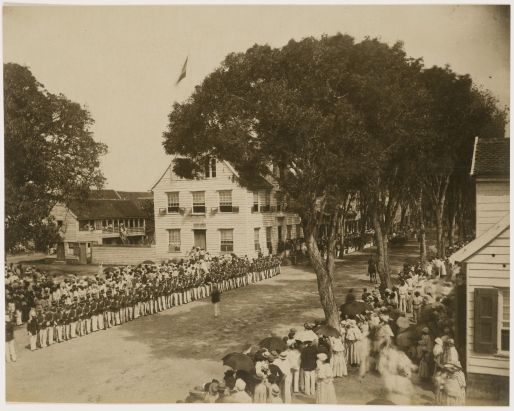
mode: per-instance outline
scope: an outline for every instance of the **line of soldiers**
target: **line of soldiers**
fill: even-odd
[[[107,274],[104,280],[98,274],[95,279],[89,278],[77,282],[73,279],[65,279],[59,288],[62,290],[60,298],[54,298],[48,305],[38,304],[35,310],[31,311],[27,329],[30,339],[30,350],[34,350],[82,336],[117,326],[140,317],[157,313],[199,299],[208,297],[214,284],[222,291],[226,291],[269,278],[280,273],[280,260],[273,257],[266,257],[250,261],[246,258],[233,257],[229,259],[215,259],[206,266],[204,261],[187,262],[145,266],[141,269],[119,268]]]

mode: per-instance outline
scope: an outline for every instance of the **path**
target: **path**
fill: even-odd
[[[16,330],[19,358],[17,362],[6,364],[6,393],[8,401],[135,403],[171,403],[185,399],[189,390],[214,378],[222,378],[224,368],[219,359],[231,351],[240,351],[270,335],[285,336],[290,327],[302,328],[304,323],[323,318],[323,312],[320,305],[315,274],[304,266],[284,267],[281,275],[249,286],[222,294],[221,317],[215,319],[209,299],[198,301],[130,322],[106,331],[99,332],[33,352],[28,349],[28,338],[24,325]],[[338,261],[334,281],[336,299],[342,303],[348,288],[355,288],[358,293],[367,285],[365,267],[370,252],[347,255],[343,261]],[[381,379],[375,374],[369,374],[363,384],[359,384],[355,376],[357,370],[350,367],[349,376],[335,381],[339,402],[349,404],[363,404],[379,396],[382,389]],[[402,265],[406,255],[412,255],[416,247],[412,245],[391,252],[391,266],[397,270]],[[298,395],[293,398],[295,403],[313,403],[315,398]],[[434,397],[430,391],[417,390],[428,399]]]

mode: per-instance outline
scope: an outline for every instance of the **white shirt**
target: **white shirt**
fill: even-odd
[[[274,359],[273,364],[279,367],[285,376],[287,376],[291,374],[291,368],[293,368],[293,367],[289,359],[287,358],[285,359],[279,358],[275,360]]]

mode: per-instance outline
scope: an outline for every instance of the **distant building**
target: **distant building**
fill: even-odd
[[[510,139],[480,139],[476,138],[471,174],[476,178],[476,239],[451,256],[451,260],[461,262],[467,283],[461,287],[464,293],[457,293],[457,309],[459,318],[465,318],[465,327],[460,327],[457,337],[458,346],[464,351],[464,363],[468,381],[468,396],[494,399],[507,398],[509,394],[510,318]]]
[[[91,263],[91,244],[138,244],[142,242],[145,236],[146,219],[145,214],[130,197],[145,199],[152,199],[151,193],[146,192],[140,193],[117,192],[113,190],[99,190],[91,192],[91,199],[84,203],[73,202],[67,206],[58,203],[50,212],[55,218],[59,227],[63,242],[58,249],[58,257],[65,258],[77,258],[79,255]],[[84,253],[80,252],[81,247]]]
[[[229,163],[212,159],[205,168],[204,178],[200,180],[189,180],[181,178],[174,174],[171,163],[153,186],[152,191],[154,195],[156,254],[158,260],[181,258],[194,246],[205,249],[213,256],[232,252],[239,256],[257,257],[259,250],[264,254],[277,252],[279,242],[301,237],[300,219],[296,214],[285,211],[287,206],[281,202],[278,188],[271,178],[262,178],[248,188],[242,188],[232,180],[238,174]]]

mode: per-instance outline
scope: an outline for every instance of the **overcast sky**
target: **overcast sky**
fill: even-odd
[[[37,80],[53,93],[64,93],[70,100],[87,105],[95,121],[93,128],[95,139],[108,145],[109,152],[101,161],[102,170],[107,178],[107,188],[129,191],[148,191],[170,161],[162,146],[162,134],[167,128],[167,117],[174,101],[183,101],[202,80],[209,73],[231,52],[243,52],[256,43],[281,47],[291,39],[340,33],[352,35],[358,42],[366,36],[377,37],[390,44],[402,39],[408,56],[423,57],[427,67],[449,64],[458,74],[470,74],[476,83],[493,92],[498,97],[501,106],[510,106],[510,18],[508,6],[339,6],[186,6],[122,7],[5,7],[3,17],[3,40],[4,62],[13,62],[28,66]],[[190,60],[186,79],[175,85],[188,53]]]

